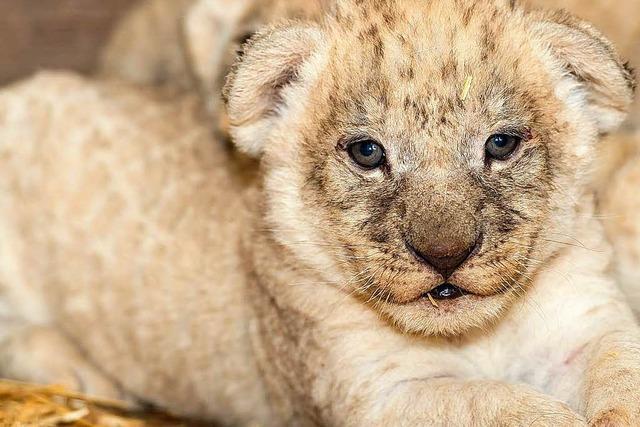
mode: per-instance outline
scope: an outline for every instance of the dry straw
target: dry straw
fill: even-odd
[[[72,392],[60,386],[39,386],[12,381],[0,380],[0,427],[56,427],[60,426],[81,427],[131,427],[192,426],[197,424],[184,422],[170,416],[158,414],[137,414],[129,411],[127,405],[121,402],[91,397]]]

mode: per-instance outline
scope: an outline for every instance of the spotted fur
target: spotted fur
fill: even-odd
[[[168,103],[132,87],[49,74],[7,89],[0,94],[0,308],[0,374],[26,380],[61,382],[101,394],[123,393],[186,415],[215,420],[224,424],[384,426],[389,425],[637,425],[640,420],[640,330],[626,300],[607,274],[613,257],[594,211],[594,195],[589,184],[596,145],[623,120],[633,96],[624,67],[610,43],[589,25],[566,14],[532,12],[509,0],[343,0],[321,20],[283,22],[255,34],[227,81],[225,92],[234,143],[259,162],[257,177],[243,175],[228,152],[211,141],[207,127],[197,119],[197,101],[191,97]],[[478,237],[474,253],[447,280],[464,290],[464,297],[433,304],[425,295],[446,279],[408,249],[457,248]],[[388,161],[383,168],[363,171],[344,150],[363,135],[384,145]],[[491,134],[506,131],[522,136],[522,147],[504,162],[487,160],[484,143]]]
[[[559,188],[576,188],[575,200],[582,198],[584,174],[593,158],[595,136],[621,121],[630,101],[630,91],[620,60],[610,56],[611,46],[592,29],[566,15],[530,14],[489,3],[445,10],[447,3],[423,5],[419,13],[391,2],[355,3],[355,7],[339,10],[323,37],[317,29],[271,30],[256,37],[242,64],[252,63],[270,89],[252,83],[259,76],[236,71],[230,78],[228,96],[234,134],[240,147],[252,153],[264,153],[268,171],[278,170],[278,177],[293,174],[306,184],[295,190],[302,206],[324,206],[324,212],[314,215],[317,230],[332,230],[331,235],[314,238],[338,242],[350,251],[336,255],[335,263],[346,263],[352,275],[378,265],[388,266],[361,278],[366,298],[379,302],[384,312],[392,316],[397,304],[414,301],[442,280],[436,275],[429,276],[404,249],[405,244],[423,246],[439,240],[465,240],[464,236],[482,234],[484,250],[454,277],[470,292],[478,295],[505,294],[534,272],[525,260],[546,258],[550,253],[544,242],[571,229],[573,211]],[[318,74],[302,97],[315,100],[309,106],[295,99],[288,104],[281,85],[267,82],[289,79],[304,57],[294,58],[282,51],[287,70],[274,59],[287,45],[317,46],[319,36],[327,39],[311,63]],[[389,161],[388,169],[364,174],[351,164],[342,144],[365,134],[384,144]],[[516,158],[504,163],[486,163],[483,144],[492,133],[519,133],[525,140]],[[444,332],[428,318],[421,322],[413,322],[422,313],[418,307],[405,325],[406,312],[396,320],[413,332]],[[583,65],[580,49],[589,43],[605,61],[595,66],[601,75],[592,74]],[[289,82],[291,94],[312,70],[300,67],[297,78]],[[279,115],[287,115],[285,128],[295,128],[296,135],[280,134]],[[474,80],[470,96],[462,101],[460,94],[467,78]],[[504,27],[520,27],[516,34],[495,30]],[[557,54],[567,54],[575,41],[574,57],[553,57]],[[414,70],[412,78],[399,78],[407,68]],[[459,332],[456,321],[446,324],[455,333]],[[288,117],[297,115],[304,109],[293,127]],[[267,75],[264,70],[270,68],[283,75]],[[498,305],[485,321],[502,310]],[[421,22],[423,16],[431,16],[428,25]],[[608,112],[600,111],[600,103],[608,105]],[[599,118],[603,121],[597,128],[592,123]],[[283,39],[270,42],[275,33]],[[580,66],[580,75],[572,69]]]

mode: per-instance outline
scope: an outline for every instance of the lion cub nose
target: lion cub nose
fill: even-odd
[[[473,254],[480,243],[480,236],[470,240],[459,240],[446,243],[431,244],[425,247],[414,247],[413,250],[419,259],[430,266],[446,280]]]

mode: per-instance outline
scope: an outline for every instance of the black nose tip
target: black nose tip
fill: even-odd
[[[479,238],[470,245],[464,245],[461,250],[459,245],[443,245],[425,250],[421,251],[410,245],[410,249],[419,260],[429,265],[446,280],[476,251],[480,244],[480,238]]]

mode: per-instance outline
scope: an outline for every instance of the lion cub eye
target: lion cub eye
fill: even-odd
[[[521,143],[521,138],[517,136],[502,134],[498,134],[490,137],[486,143],[485,147],[486,153],[488,157],[497,160],[506,160],[514,153]]]
[[[347,149],[350,156],[354,162],[363,168],[368,169],[374,169],[382,166],[385,162],[385,152],[383,147],[375,141],[370,139],[364,139],[353,143],[348,146]]]

